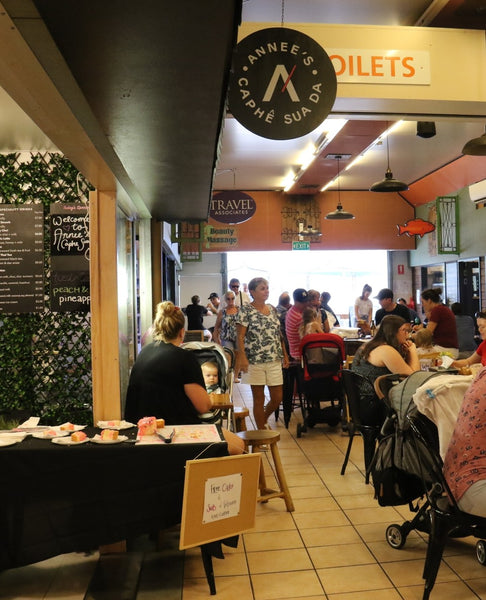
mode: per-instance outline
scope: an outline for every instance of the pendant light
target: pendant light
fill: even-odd
[[[327,214],[325,218],[328,220],[350,220],[356,218],[353,214],[344,210],[341,203],[340,194],[340,170],[339,166],[340,164],[340,160],[342,155],[336,155],[338,175],[337,174],[338,190],[338,204],[336,210]]]
[[[465,144],[462,150],[462,154],[466,155],[481,156],[486,156],[486,131],[482,136],[472,139]]]
[[[375,192],[395,192],[404,191],[409,189],[407,184],[394,178],[392,172],[390,168],[389,151],[389,138],[388,134],[386,138],[387,152],[387,169],[385,175],[385,177],[382,181],[376,182],[369,188],[370,191]]]

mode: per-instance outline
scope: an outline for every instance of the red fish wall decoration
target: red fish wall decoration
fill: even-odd
[[[409,221],[404,225],[397,225],[398,231],[398,235],[406,234],[410,237],[414,235],[418,235],[422,238],[426,233],[429,233],[435,230],[435,226],[433,223],[424,220],[420,218],[416,218]]]

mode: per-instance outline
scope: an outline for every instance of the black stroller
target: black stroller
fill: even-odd
[[[297,424],[297,437],[301,437],[302,432],[307,431],[307,427],[313,427],[318,423],[326,423],[332,427],[336,426],[341,421],[342,403],[342,387],[340,375],[345,357],[344,343],[341,337],[335,334],[316,333],[304,336],[301,341],[300,347],[302,359],[303,377],[303,400],[301,404],[303,423]]]
[[[419,386],[436,404],[442,384],[439,379],[440,373],[416,372],[389,390],[388,399],[392,412],[391,421],[395,423],[394,429],[380,441],[371,470],[375,489],[378,493],[378,500],[381,505],[394,505],[410,503],[410,508],[416,511],[416,516],[402,525],[392,524],[386,529],[386,539],[391,547],[398,549],[403,546],[410,531],[414,529],[428,534],[427,552],[422,576],[425,581],[423,600],[428,600],[436,580],[447,539],[473,536],[478,540],[476,544],[476,556],[481,565],[486,566],[486,519],[460,510],[443,474],[443,464],[440,451],[439,431],[433,422],[417,409],[412,397]],[[459,376],[451,385],[462,391],[468,383]],[[384,488],[381,496],[389,494],[388,502],[380,501],[380,485]],[[387,446],[394,449],[387,457],[385,451]],[[387,467],[389,474],[385,479],[383,466]],[[451,401],[450,385],[446,400]],[[418,499],[415,509],[411,503],[413,499]],[[393,480],[393,486],[388,485],[387,479]],[[386,440],[395,440],[392,445]]]
[[[234,352],[229,348],[223,347],[213,342],[192,341],[183,343],[181,347],[194,353],[200,365],[208,361],[215,363],[218,368],[219,391],[220,403],[214,412],[214,416],[207,416],[206,419],[202,417],[202,422],[214,422],[220,424],[226,419],[229,428],[234,428],[234,416],[232,402],[232,398],[234,375]]]

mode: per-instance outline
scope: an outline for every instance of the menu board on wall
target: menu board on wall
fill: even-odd
[[[80,203],[66,204],[56,203],[51,205],[50,225],[51,243],[51,265],[50,306],[52,311],[63,312],[79,311],[87,313],[90,309],[89,254],[89,218],[87,205]]]
[[[44,308],[43,221],[43,206],[36,204],[12,205],[3,203],[0,207],[0,313],[17,313],[42,312]]]

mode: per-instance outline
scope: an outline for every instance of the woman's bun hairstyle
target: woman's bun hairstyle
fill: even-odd
[[[153,325],[154,331],[153,336],[155,340],[167,342],[176,338],[185,324],[185,318],[181,309],[169,301],[165,301],[158,304],[156,308],[156,313]]]

